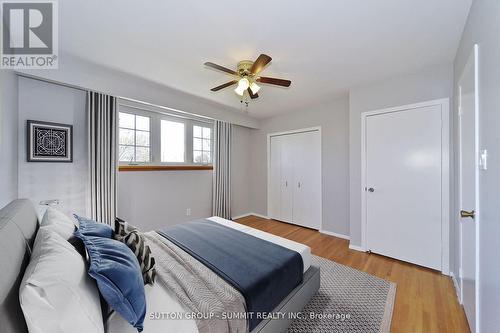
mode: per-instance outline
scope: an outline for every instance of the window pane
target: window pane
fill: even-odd
[[[134,147],[128,146],[119,146],[119,161],[124,162],[133,162],[134,160]]]
[[[123,127],[133,129],[135,128],[134,124],[135,122],[134,117],[136,117],[132,114],[124,113],[120,112],[119,115],[119,127]]]
[[[185,132],[184,123],[173,122],[171,121],[161,120],[161,162],[185,162]]]
[[[203,142],[203,150],[206,151],[210,151],[210,140],[208,140],[204,139]]]
[[[196,163],[202,163],[202,152],[200,151],[193,151],[193,162]]]
[[[211,158],[211,153],[209,152],[205,152],[206,158],[206,162],[207,164],[212,163]]]
[[[193,126],[193,137],[201,138],[202,136],[202,128],[199,126]]]
[[[203,138],[208,139],[212,138],[211,137],[211,129],[206,127],[204,127],[203,130]]]
[[[208,164],[209,162],[209,153],[207,152],[203,152],[202,157],[203,164]]]
[[[136,129],[138,130],[149,131],[150,125],[150,118],[148,117],[140,116],[136,116]]]
[[[148,146],[150,145],[149,141],[150,137],[150,133],[148,132],[140,131],[136,131],[136,145],[139,146]]]
[[[134,139],[134,130],[122,129],[120,127],[119,134],[119,144],[130,145],[134,145],[135,140]]]
[[[136,162],[149,162],[150,158],[150,152],[149,148],[141,147],[136,147]]]
[[[202,150],[202,139],[194,138],[193,139],[193,150]]]

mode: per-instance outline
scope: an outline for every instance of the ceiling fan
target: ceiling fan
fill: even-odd
[[[235,76],[235,79],[211,89],[214,92],[237,84],[237,87],[234,89],[235,93],[242,97],[246,90],[251,99],[259,98],[257,92],[261,89],[257,82],[267,84],[289,87],[292,84],[290,80],[259,76],[258,74],[263,70],[265,66],[271,62],[272,58],[262,53],[255,61],[245,60],[238,62],[236,71],[216,64],[211,62],[206,62],[205,65],[212,68],[222,71]]]

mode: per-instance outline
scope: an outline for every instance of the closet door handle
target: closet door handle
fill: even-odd
[[[298,182],[298,188],[301,188],[301,182]]]
[[[289,182],[285,181],[285,187],[288,187],[288,183]]]

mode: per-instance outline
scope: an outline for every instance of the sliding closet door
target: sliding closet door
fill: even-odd
[[[303,226],[316,229],[320,229],[321,215],[321,146],[319,130],[295,134],[290,136],[294,153],[293,171],[294,177],[293,192],[293,223]]]
[[[295,158],[294,135],[284,135],[280,136],[281,162],[281,180],[280,221],[293,222],[293,215],[294,209],[293,205],[294,201],[293,197],[294,193],[294,168]]]

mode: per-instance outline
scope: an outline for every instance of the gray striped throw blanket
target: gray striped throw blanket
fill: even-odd
[[[246,307],[245,299],[240,293],[211,270],[183,250],[154,231],[143,234],[156,260],[156,282],[174,293],[179,301],[191,312],[204,314],[203,319],[195,319],[200,333],[218,333],[222,332],[235,333],[243,333],[248,332],[248,321],[244,319],[233,319],[221,318],[223,313],[246,313]]]

